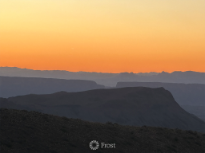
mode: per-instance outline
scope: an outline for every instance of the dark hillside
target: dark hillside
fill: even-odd
[[[191,84],[175,83],[171,83],[153,82],[118,82],[116,86],[117,88],[134,87],[142,87],[157,88],[162,87],[171,92],[177,102],[181,105],[185,105],[200,106],[205,106],[205,84]]]
[[[154,88],[156,89],[141,87],[134,87],[132,88],[104,89],[100,89],[81,92],[71,93],[61,92],[53,94],[43,95],[28,95],[24,96],[12,97],[7,99],[8,103],[14,104],[19,107],[22,106],[22,109],[33,110],[39,111],[44,113],[56,115],[61,116],[65,116],[71,118],[76,118],[96,122],[100,122],[104,123],[109,121],[114,122],[119,124],[128,125],[142,126],[144,125],[149,126],[173,128],[178,128],[188,130],[200,131],[205,133],[205,123],[198,118],[182,109],[174,99],[171,93],[163,88]]]
[[[0,135],[1,133],[0,142],[0,152],[3,153],[83,153],[88,153],[92,152],[101,153],[152,153],[199,153],[205,153],[205,134],[203,134],[191,131],[184,131],[177,129],[172,129],[148,127],[142,127],[122,126],[117,124],[109,123],[104,124],[88,122],[77,119],[69,119],[64,117],[60,117],[34,112],[21,111],[17,110],[0,109]],[[103,143],[115,144],[115,148],[100,148],[95,151],[91,151],[89,147],[89,141],[96,140],[100,143],[105,142]]]
[[[181,107],[190,113],[195,115],[204,121],[205,121],[205,84],[189,84],[175,83],[171,83],[153,82],[118,82],[116,87],[118,88],[133,87],[142,87],[157,88],[162,87],[171,92],[174,98],[178,104],[180,104]]]

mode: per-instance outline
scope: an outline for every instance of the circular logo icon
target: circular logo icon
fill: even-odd
[[[99,147],[99,142],[95,140],[91,141],[89,144],[89,148],[90,146],[91,150],[97,150]]]

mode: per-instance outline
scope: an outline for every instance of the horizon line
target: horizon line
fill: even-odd
[[[42,70],[38,69],[25,68],[19,67],[4,66],[0,66],[0,68],[12,68],[23,69],[37,71],[64,71],[74,73],[81,73],[79,72],[84,73],[101,73],[108,74],[106,73],[113,74],[120,74],[125,73],[134,74],[145,73],[143,74],[148,73],[159,73],[157,74],[162,73],[168,73],[170,74],[176,72],[190,72],[201,73],[205,73],[205,72],[201,72],[189,70],[185,71],[179,71],[165,72],[167,71],[156,72],[152,71],[148,72],[140,72],[136,73],[132,72],[121,72],[117,73],[109,72],[97,72],[81,71],[74,71],[62,70],[58,69],[60,70],[54,69],[49,69],[51,70],[45,69]]]

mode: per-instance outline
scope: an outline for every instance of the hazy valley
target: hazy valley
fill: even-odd
[[[168,74],[164,73],[136,74],[129,73],[115,74],[104,74],[80,72],[78,73],[54,71],[51,76],[51,71],[34,71],[30,70],[28,74],[21,73],[5,73],[9,76],[0,76],[0,97],[1,119],[1,136],[0,143],[2,152],[33,152],[46,151],[51,153],[58,152],[83,152],[81,151],[91,152],[88,143],[92,140],[115,142],[119,147],[114,150],[106,150],[100,149],[95,152],[127,152],[131,153],[137,152],[188,152],[192,153],[199,152],[204,152],[205,148],[203,147],[205,142],[204,135],[199,133],[205,133],[205,85],[199,80],[195,79],[204,73],[186,72],[192,74],[187,79],[189,83],[191,77],[195,83],[185,84],[186,80],[179,77],[186,78],[183,72]],[[149,80],[157,80],[164,75],[162,82],[147,82]],[[68,73],[74,76],[66,78]],[[79,76],[84,73],[84,80]],[[203,84],[195,84],[200,81]],[[23,110],[32,111],[37,112],[27,112]],[[41,76],[46,73],[42,78],[35,74]],[[174,74],[176,79],[172,80]],[[166,79],[170,83],[164,82]],[[57,80],[55,77],[62,78]],[[46,77],[50,74],[50,78]],[[18,71],[22,69],[15,69]],[[65,74],[61,76],[60,73]],[[18,75],[22,74],[24,77]]]
[[[11,97],[30,94],[51,94],[57,92],[63,91],[68,92],[76,92],[89,90],[96,89],[108,89],[108,87],[98,84],[94,81],[86,80],[68,80],[64,79],[44,78],[21,77],[12,77],[0,76],[0,97],[6,98]],[[171,93],[176,101],[182,108],[191,113],[195,115],[201,119],[205,121],[205,84],[195,84],[173,83],[151,82],[118,82],[115,88],[130,87],[146,87],[155,88],[162,87],[171,92]]]

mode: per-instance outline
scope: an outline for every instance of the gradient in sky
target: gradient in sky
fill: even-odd
[[[59,70],[97,72],[110,72],[114,73],[121,72],[149,72],[153,71],[158,72],[165,71],[169,72],[176,71],[192,71],[205,72],[205,0],[0,0],[0,66],[6,66],[44,70]]]

